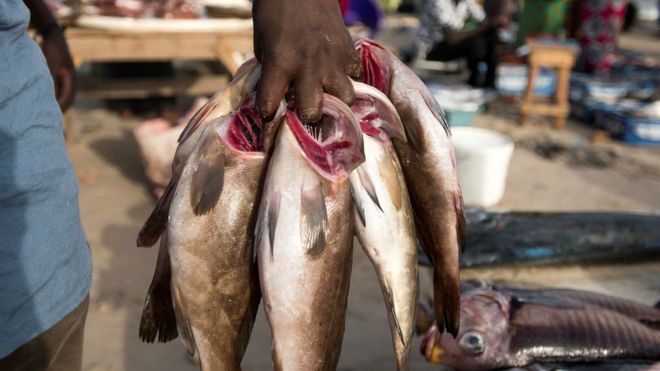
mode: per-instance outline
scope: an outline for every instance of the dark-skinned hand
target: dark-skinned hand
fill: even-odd
[[[254,41],[255,57],[264,65],[257,89],[256,106],[262,117],[267,118],[272,116],[282,98],[287,95],[288,100],[292,101],[301,119],[307,123],[317,122],[322,114],[322,98],[324,92],[331,94],[348,104],[353,103],[354,93],[349,77],[359,79],[361,75],[361,63],[349,33],[344,25],[337,0],[253,0]]]
[[[73,102],[75,94],[75,71],[71,56],[61,29],[57,27],[52,27],[41,35],[43,39],[41,44],[47,63],[49,69],[54,81],[56,98],[62,112],[64,112],[70,107]]]

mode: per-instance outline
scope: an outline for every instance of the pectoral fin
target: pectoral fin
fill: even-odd
[[[215,133],[209,133],[199,148],[200,155],[196,163],[197,168],[192,175],[190,192],[192,209],[196,215],[204,214],[210,211],[217,203],[222,192],[224,179],[225,158],[224,149]]]
[[[306,253],[312,256],[316,256],[322,252],[325,246],[326,242],[327,214],[324,195],[322,186],[320,183],[310,188],[301,190],[301,202],[300,211],[301,215],[300,222],[300,230],[303,247]]]

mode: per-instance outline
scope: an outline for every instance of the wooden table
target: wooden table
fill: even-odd
[[[86,62],[144,62],[182,60],[216,60],[222,63],[229,73],[233,74],[240,65],[252,55],[252,29],[231,32],[131,32],[73,27],[66,30],[66,37],[77,68]],[[228,75],[209,75],[198,81],[187,78],[162,79],[122,79],[104,80],[87,78],[79,82],[79,91],[81,96],[111,99],[118,98],[142,98],[150,96],[197,95],[213,93],[228,81]]]
[[[521,108],[521,121],[524,124],[530,114],[537,114],[551,116],[555,118],[555,124],[557,128],[563,128],[569,113],[570,108],[568,102],[569,89],[571,69],[574,65],[577,48],[573,46],[556,43],[551,43],[529,42],[530,51],[529,59],[529,72],[527,86],[525,91]],[[534,100],[534,89],[535,81],[539,72],[542,67],[548,67],[557,70],[557,77],[556,92],[553,103],[539,103]]]

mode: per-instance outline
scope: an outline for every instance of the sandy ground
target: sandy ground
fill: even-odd
[[[70,154],[79,178],[82,219],[93,251],[95,270],[85,342],[84,369],[109,371],[196,370],[178,340],[166,344],[144,345],[137,338],[137,327],[145,294],[153,272],[157,250],[135,248],[135,235],[154,205],[130,128],[138,121],[124,118],[103,108],[84,108],[83,101],[72,111],[79,131],[78,143],[70,147]],[[525,127],[517,126],[514,106],[499,102],[477,119],[476,125],[495,129],[511,136],[517,144],[512,160],[505,195],[497,208],[536,210],[660,210],[660,148],[638,148],[617,143],[590,145],[591,130],[579,124],[570,123],[566,131],[558,132],[545,122],[537,122]],[[379,287],[372,267],[361,251],[356,248],[345,335],[339,370],[393,370],[394,365],[386,316]],[[465,270],[463,276],[505,279],[522,282],[586,288],[632,298],[650,304],[660,299],[660,261],[640,264],[613,266],[584,266],[508,268]],[[582,146],[615,153],[614,165],[602,168],[575,164],[568,155],[549,160],[533,153],[533,142],[540,138],[565,144],[569,147]],[[271,368],[270,351],[270,333],[262,312],[260,312],[243,364],[245,370],[266,370]],[[416,340],[411,361],[411,370],[430,370],[438,368],[427,364],[419,354]],[[423,293],[428,291],[428,272],[422,271]],[[659,42],[652,40],[645,47],[657,46]]]

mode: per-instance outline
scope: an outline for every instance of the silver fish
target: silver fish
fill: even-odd
[[[465,244],[466,227],[463,212],[463,203],[456,172],[456,163],[448,125],[440,108],[419,78],[391,53],[370,40],[357,40],[356,45],[361,55],[364,73],[364,82],[379,89],[388,96],[398,112],[405,130],[406,142],[393,138],[394,145],[402,166],[415,214],[418,238],[434,266],[433,278],[434,284],[434,305],[439,329],[445,329],[455,336],[458,332],[460,310],[459,305],[460,301],[459,253]]]
[[[418,293],[418,278],[417,249],[414,220],[407,190],[400,165],[389,137],[396,137],[405,141],[404,130],[395,109],[384,94],[372,87],[361,83],[354,83],[356,98],[352,109],[359,121],[364,135],[365,162],[352,172],[349,177],[355,206],[355,216],[356,234],[364,250],[376,269],[387,308],[398,370],[407,370],[415,324],[415,316]]]
[[[495,288],[476,288],[464,294],[461,300],[461,329],[456,340],[432,327],[422,345],[422,351],[430,362],[442,364],[460,370],[482,370],[509,367],[520,367],[536,362],[585,362],[619,360],[660,360],[660,332],[649,327],[636,319],[605,307],[582,302],[574,297],[562,297],[545,295],[543,291],[517,290],[502,290]]]
[[[286,119],[279,132],[266,177],[255,234],[255,240],[265,312],[272,331],[273,362],[275,370],[335,370],[338,361],[342,342],[352,261],[353,219],[348,173],[364,161],[361,136],[358,125],[348,107],[336,98],[326,95],[324,99],[324,125],[317,128],[305,127],[293,112],[287,112]]]

